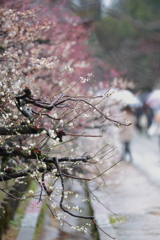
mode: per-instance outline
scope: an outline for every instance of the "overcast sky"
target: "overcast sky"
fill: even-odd
[[[111,3],[113,0],[102,0],[102,3],[106,6],[108,7]]]
[[[117,0],[101,0],[101,1],[103,5],[103,6],[108,7],[109,7],[114,3],[115,5],[115,3],[120,1]]]

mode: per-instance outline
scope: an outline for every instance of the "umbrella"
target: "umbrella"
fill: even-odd
[[[116,92],[113,97],[114,97],[114,99],[118,101],[123,105],[127,105],[131,107],[136,108],[142,107],[143,104],[142,101],[135,96],[134,95],[133,93],[128,90],[121,90],[117,92]]]
[[[147,91],[143,92],[141,92],[141,93],[137,95],[138,99],[139,99],[144,103],[151,92]]]
[[[151,107],[151,108],[156,109],[160,109],[160,89],[155,89],[157,90],[152,91],[147,98],[145,102],[145,103]]]

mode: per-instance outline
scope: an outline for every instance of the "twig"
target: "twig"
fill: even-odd
[[[62,194],[61,199],[59,204],[62,210],[72,216],[78,218],[87,219],[94,220],[94,216],[84,216],[76,215],[70,212],[63,207],[64,193],[64,184],[63,177],[61,171],[59,167],[59,163],[57,158],[55,158],[55,165],[57,169],[57,171],[59,174],[59,176],[61,180],[62,190]]]

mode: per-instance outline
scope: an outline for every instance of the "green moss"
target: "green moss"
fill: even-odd
[[[115,217],[114,215],[110,215],[109,218],[110,223],[113,224],[121,224],[127,220],[127,217],[125,216],[117,216]]]
[[[21,202],[18,208],[17,209],[16,214],[15,212],[14,220],[10,220],[9,225],[9,229],[6,234],[3,235],[3,240],[9,240],[7,239],[14,240],[17,238],[19,231],[21,223],[21,221],[24,216],[27,205],[25,202]]]
[[[111,224],[115,224],[117,221],[117,219],[115,217],[111,216],[110,215],[109,220]]]

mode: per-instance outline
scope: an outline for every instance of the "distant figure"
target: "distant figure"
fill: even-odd
[[[139,130],[142,134],[144,130],[146,134],[147,132],[147,131],[151,125],[153,121],[154,116],[154,112],[152,108],[146,104],[144,103],[142,107],[138,108],[135,110],[135,114],[137,118],[136,126],[138,130]],[[143,121],[143,125],[142,122]],[[143,120],[142,119],[143,117]]]
[[[142,127],[140,122],[143,112],[143,107],[138,107],[140,108],[136,108],[135,113],[137,119],[136,124],[136,126],[140,133],[142,133]]]
[[[144,104],[144,113],[146,114],[147,118],[147,127],[148,129],[151,125],[153,121],[154,117],[154,112],[152,108],[146,104]]]
[[[160,154],[160,110],[156,111],[154,118],[157,123],[157,130],[158,139],[159,151]]]
[[[122,159],[125,161],[128,154],[129,160],[131,163],[133,160],[130,148],[130,144],[132,140],[133,136],[135,130],[136,118],[133,111],[129,106],[125,106],[122,110],[123,116],[123,122],[126,122],[124,121],[129,120],[132,124],[129,126],[121,126],[120,135],[120,140],[123,146]]]

